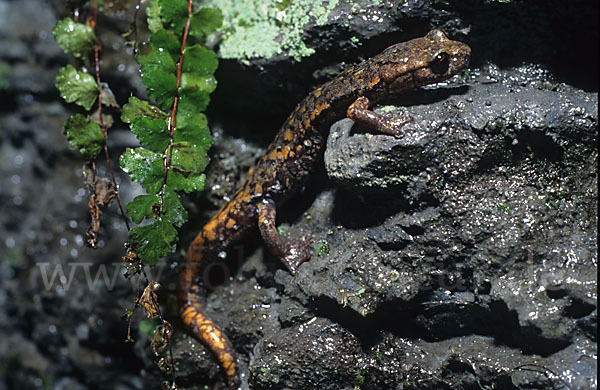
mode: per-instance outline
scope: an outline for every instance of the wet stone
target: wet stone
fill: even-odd
[[[324,389],[337,389],[341,387],[350,386],[355,382],[355,376],[361,360],[362,354],[358,341],[353,335],[336,324],[323,318],[314,317],[308,321],[296,326],[284,329],[276,334],[265,338],[257,344],[254,350],[255,357],[250,366],[250,379],[257,388],[271,388],[275,386],[282,388],[306,388],[314,386]],[[291,339],[299,341],[294,343],[289,343]]]

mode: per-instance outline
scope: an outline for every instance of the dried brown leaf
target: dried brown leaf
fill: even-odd
[[[100,229],[101,223],[102,208],[108,205],[116,196],[116,192],[113,184],[108,178],[99,178],[96,176],[94,168],[89,164],[85,164],[83,168],[84,181],[91,193],[90,200],[88,204],[91,219],[90,226],[85,234],[85,245],[91,248],[97,248],[98,238],[98,233]]]
[[[127,252],[125,256],[122,257],[126,271],[124,276],[128,279],[142,271],[142,263],[135,250],[127,243],[126,244]]]
[[[103,120],[102,124],[100,123],[99,116],[99,112],[100,111],[96,110],[91,114],[92,115],[88,118],[93,121],[99,125],[103,125],[105,129],[109,129],[113,125],[114,121],[113,116],[109,114],[104,114],[104,112],[102,116]]]
[[[178,390],[179,388],[176,384],[175,382],[169,383],[171,382],[165,381],[161,383],[161,390]]]
[[[171,359],[164,357],[163,357],[156,363],[159,368],[163,373],[167,374],[171,373],[172,361]]]
[[[116,192],[113,183],[109,179],[105,178],[98,178],[94,186],[94,192],[97,197],[97,202],[99,206],[104,207],[110,204],[111,201],[115,198]]]
[[[157,296],[155,292],[160,286],[159,282],[154,281],[150,281],[144,290],[139,300],[139,303],[144,309],[148,318],[157,318],[159,315],[157,306]]]
[[[173,330],[171,324],[164,320],[163,324],[159,325],[156,329],[151,342],[151,347],[153,351],[157,356],[162,354],[164,350],[167,346],[171,337]]]
[[[102,104],[106,106],[114,107],[119,108],[119,106],[117,102],[114,94],[107,83],[103,82],[101,82],[100,87],[100,95]]]
[[[90,198],[90,202],[88,204],[91,219],[90,226],[85,234],[85,245],[91,248],[96,249],[98,244],[98,233],[100,229],[101,223],[101,212],[100,208],[97,204],[96,199],[96,195],[92,194]]]

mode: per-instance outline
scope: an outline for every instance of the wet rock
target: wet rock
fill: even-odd
[[[412,99],[426,100],[426,104],[413,105],[408,110],[413,122],[404,126],[402,134],[397,138],[358,131],[359,126],[348,120],[340,121],[333,127],[327,142],[325,165],[331,179],[359,193],[393,193],[403,197],[410,204],[434,196],[434,188],[446,181],[474,173],[496,159],[511,159],[518,153],[528,151],[541,157],[556,160],[562,158],[566,144],[574,140],[588,146],[597,139],[597,96],[571,87],[548,83],[543,90],[538,80],[519,81],[527,75],[518,70],[504,73],[496,70],[495,82],[490,84],[479,82],[469,87],[468,95],[464,86],[451,89],[422,92]],[[406,115],[405,111],[379,109],[381,114],[401,116]],[[474,80],[479,81],[488,77],[481,74],[491,72],[475,72]],[[431,101],[436,95],[442,100],[435,103]]]
[[[397,375],[403,375],[405,387],[413,389],[419,388],[434,389],[444,388],[463,389],[477,387],[518,388],[547,388],[563,386],[569,386],[577,388],[590,388],[592,377],[589,372],[589,360],[579,359],[574,354],[582,350],[567,348],[551,358],[543,358],[533,355],[524,355],[517,349],[495,344],[492,339],[480,336],[459,337],[436,342],[415,341],[386,335],[381,342],[371,348],[369,355],[370,359],[360,372],[361,388],[369,389],[390,388],[395,385]],[[573,366],[578,366],[577,373],[568,373],[561,365],[567,358]]]
[[[587,337],[591,340],[595,342],[597,341],[597,309],[595,309],[593,313],[578,319],[577,322],[578,326],[585,332]]]
[[[351,387],[355,382],[355,377],[362,354],[358,340],[349,332],[333,322],[322,318],[315,317],[304,323],[290,328],[286,328],[274,335],[267,336],[257,344],[254,350],[254,358],[250,366],[250,379],[255,389],[279,388],[283,389],[306,388],[317,386],[322,389],[335,389]],[[291,339],[299,342],[290,343]]]
[[[172,344],[174,358],[177,363],[177,375],[178,379],[177,383],[184,388],[189,388],[194,389],[198,383],[206,384],[210,384],[218,389],[222,378],[218,364],[209,351],[192,337],[185,335],[178,335]],[[139,352],[141,356],[147,356],[146,363],[150,367],[154,364],[149,356],[148,347],[148,340],[144,343],[140,343],[140,347]],[[151,377],[147,378],[147,383],[158,383],[161,379],[161,374],[156,372]]]
[[[34,0],[25,0],[17,7],[7,1],[0,2],[0,39],[0,57],[6,60],[15,61],[22,61],[33,65],[32,50],[45,62],[57,56],[62,56],[60,49],[52,37],[51,31],[56,21],[55,11],[49,2]],[[27,19],[27,23],[24,23],[24,15]]]
[[[254,164],[256,160],[262,156],[264,150],[256,145],[242,139],[232,137],[224,134],[221,126],[218,124],[212,128],[214,146],[211,150],[211,163],[207,169],[207,175],[211,180],[211,185],[209,199],[215,208],[221,207],[224,203],[243,183],[247,176],[247,172]]]
[[[0,352],[5,358],[3,365],[8,370],[13,370],[13,372],[6,372],[5,377],[6,379],[5,384],[12,387],[39,387],[52,376],[56,374],[56,368],[38,348],[35,343],[25,339],[20,335],[4,338]]]
[[[262,288],[254,279],[243,280],[243,284],[235,284],[229,286],[219,287],[227,289],[231,298],[229,302],[220,300],[208,303],[215,312],[214,318],[220,319],[227,324],[225,328],[228,335],[239,348],[244,349],[247,354],[252,350],[258,341],[280,329],[278,318],[278,297],[273,288]]]

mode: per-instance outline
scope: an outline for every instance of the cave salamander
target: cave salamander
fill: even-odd
[[[376,131],[392,135],[399,134],[403,125],[409,121],[410,117],[396,118],[369,111],[370,107],[392,95],[421,86],[445,80],[463,70],[469,62],[470,48],[466,44],[448,39],[441,30],[432,30],[426,36],[390,46],[380,54],[346,70],[311,93],[298,104],[283,125],[264,155],[249,172],[247,181],[207,223],[191,244],[187,252],[186,261],[180,272],[180,315],[189,332],[207,346],[217,358],[230,389],[238,389],[240,381],[233,347],[224,333],[207,315],[205,309],[205,289],[201,282],[208,263],[224,253],[250,229],[258,228],[268,250],[282,261],[287,269],[294,275],[301,263],[309,259],[311,241],[305,238],[294,241],[285,241],[278,233],[275,221],[277,207],[302,186],[305,180],[322,158],[327,134],[331,125],[343,117],[347,117]]]

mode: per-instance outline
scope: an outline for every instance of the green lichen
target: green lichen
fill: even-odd
[[[220,54],[222,58],[239,59],[247,63],[252,58],[270,58],[279,54],[288,55],[297,61],[316,52],[303,41],[304,26],[311,21],[319,25],[326,23],[330,12],[337,6],[339,0],[324,1],[316,0],[204,0],[203,5],[221,8],[224,16],[224,39],[220,46]]]

